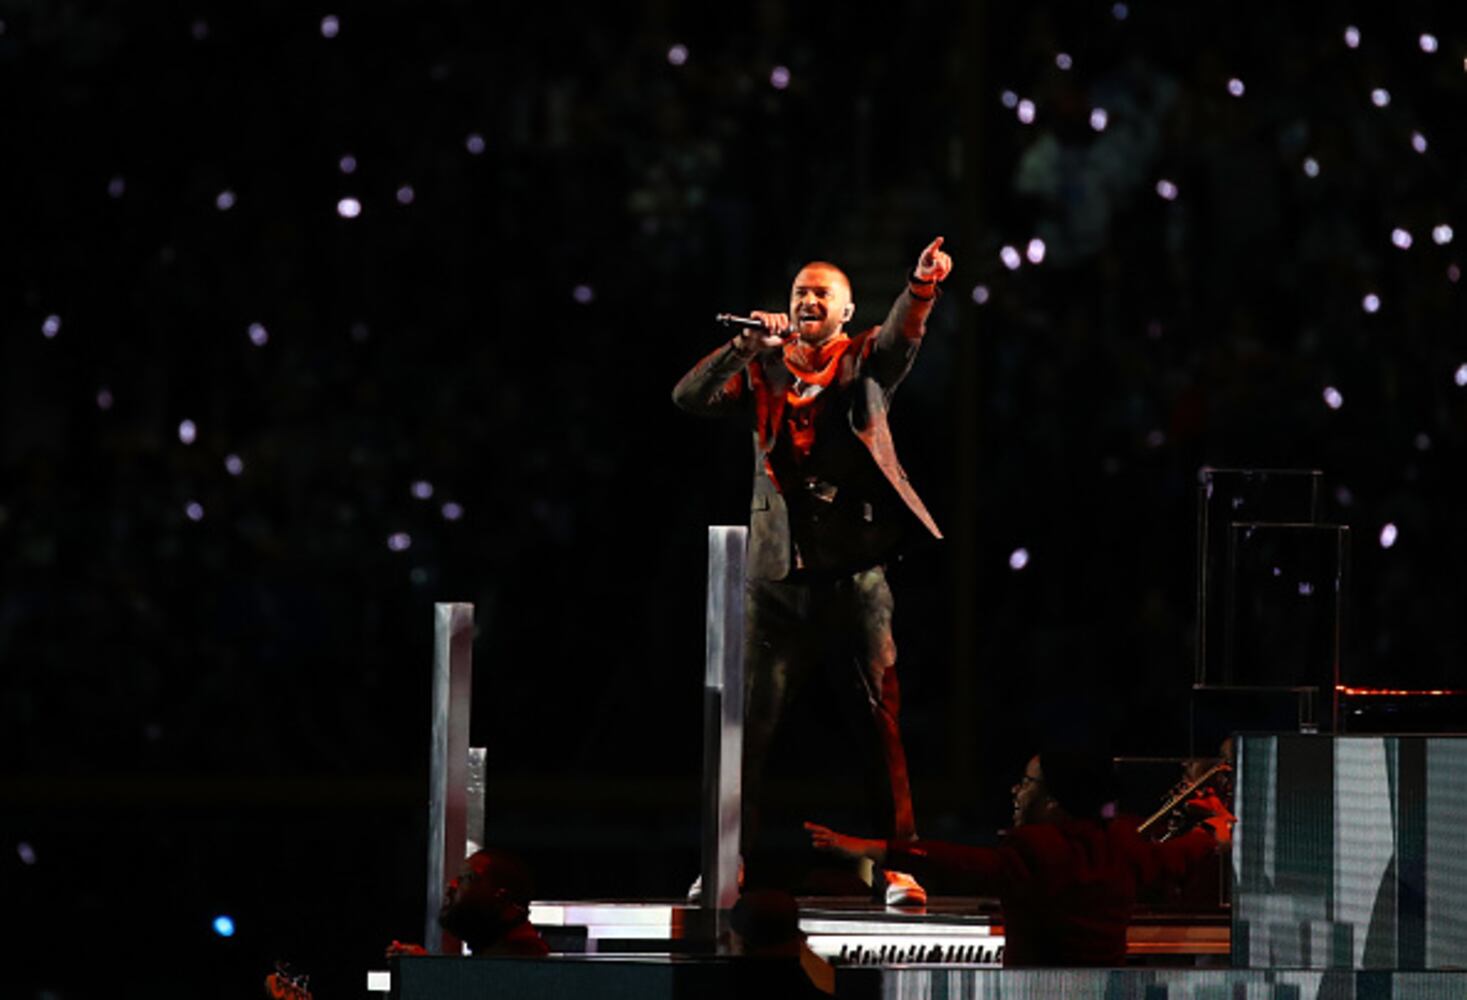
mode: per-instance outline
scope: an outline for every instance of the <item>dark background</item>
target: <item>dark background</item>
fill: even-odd
[[[0,221],[5,236],[0,325],[0,902],[9,954],[6,996],[253,995],[277,957],[311,972],[318,997],[357,995],[388,940],[421,937],[432,602],[472,600],[479,624],[473,743],[489,747],[489,837],[530,859],[543,897],[680,896],[697,868],[704,526],[746,518],[748,432],[683,416],[667,398],[676,377],[722,338],[712,313],[781,308],[800,262],[829,257],[852,274],[859,327],[878,322],[925,242],[941,233],[957,264],[892,419],[905,465],[949,537],[893,567],[908,748],[923,831],[982,838],[1004,821],[1008,786],[1034,745],[1059,733],[1090,732],[1129,754],[1185,753],[1194,653],[1196,474],[1202,464],[1324,469],[1324,515],[1354,529],[1345,679],[1374,686],[1463,687],[1461,476],[1467,413],[1457,241],[1434,242],[1432,227],[1464,221],[1464,15],[1444,2],[1269,9],[1262,4],[1048,3],[490,5],[450,2],[356,5],[0,3]],[[811,749],[840,739],[813,699],[797,707],[775,798],[788,814],[845,820],[857,796]],[[1045,260],[1009,271],[999,253],[1043,238]],[[1031,125],[1004,104],[1006,90],[1037,105]],[[237,922],[231,939],[210,929],[219,913]]]

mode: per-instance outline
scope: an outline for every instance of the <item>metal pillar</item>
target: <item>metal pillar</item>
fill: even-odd
[[[471,747],[468,751],[466,776],[466,822],[465,858],[486,846],[486,747]]]
[[[468,603],[436,603],[435,608],[435,644],[430,752],[429,824],[426,909],[423,940],[426,948],[434,954],[456,954],[461,950],[458,942],[439,928],[437,921],[447,878],[456,873],[467,852],[469,739],[472,667],[473,605]]]
[[[703,840],[702,851],[703,907],[715,909],[717,938],[722,941],[726,912],[737,901],[741,821],[741,782],[744,700],[744,574],[747,527],[710,526],[708,530],[708,582],[706,612],[706,662],[704,708]]]

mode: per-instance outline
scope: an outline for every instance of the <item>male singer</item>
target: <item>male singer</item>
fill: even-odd
[[[893,603],[883,566],[917,535],[942,535],[897,460],[887,416],[893,394],[915,360],[929,313],[953,264],[938,236],[924,250],[882,325],[848,336],[844,328],[855,310],[848,278],[836,265],[819,261],[808,264],[795,275],[787,315],[753,311],[751,324],[692,368],[672,390],[676,406],[699,415],[741,414],[753,422],[754,482],[747,564],[743,830],[746,849],[754,843],[762,768],[782,712],[800,685],[820,674],[853,733],[877,830],[889,840],[916,839],[910,789],[898,720],[899,696],[891,622]],[[885,899],[888,905],[921,905],[927,893],[908,874],[886,871]]]

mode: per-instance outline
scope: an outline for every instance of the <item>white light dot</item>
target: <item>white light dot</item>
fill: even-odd
[[[1005,267],[1011,270],[1016,270],[1022,265],[1022,259],[1020,253],[1016,248],[1010,245],[1004,245],[1000,251],[1000,257]]]
[[[1459,387],[1467,387],[1467,362],[1457,368],[1454,373],[1454,382]]]
[[[1061,52],[1056,55],[1055,60],[1056,66],[1060,69],[1066,71],[1070,70],[1073,65],[1073,58],[1067,53]]]
[[[1162,198],[1169,201],[1176,200],[1179,194],[1178,185],[1167,179],[1160,179],[1155,186],[1156,193]]]
[[[441,514],[444,519],[451,522],[461,520],[464,515],[464,508],[460,504],[451,501],[443,504],[441,508]]]
[[[398,187],[396,194],[396,199],[399,204],[404,205],[412,204],[415,198],[415,193],[414,188],[410,185],[405,184]]]
[[[1343,507],[1349,507],[1353,505],[1354,498],[1351,490],[1346,485],[1339,485],[1335,492],[1335,500]]]
[[[1460,266],[1456,263],[1451,263],[1447,269],[1447,276],[1449,281],[1455,284],[1459,281],[1461,274]]]
[[[1413,150],[1419,154],[1423,154],[1428,151],[1429,145],[1427,139],[1420,131],[1413,130],[1411,134],[1410,140]]]
[[[575,286],[572,292],[572,297],[575,302],[582,305],[590,304],[594,299],[594,291],[590,285],[580,284]]]
[[[1019,96],[1014,91],[1005,89],[1001,94],[1001,102],[1004,107],[1011,110],[1017,107],[1019,100]]]
[[[1432,232],[1433,241],[1438,245],[1445,245],[1451,242],[1454,236],[1454,229],[1448,224],[1443,223],[1433,227]]]
[[[23,841],[17,844],[17,853],[23,864],[30,866],[36,864],[37,856],[31,844]]]
[[[1331,410],[1338,410],[1343,406],[1344,400],[1342,393],[1336,388],[1332,386],[1327,386],[1323,391],[1322,396],[1325,403]]]
[[[207,22],[201,19],[193,22],[191,26],[191,35],[195,41],[203,41],[208,38],[210,30]]]
[[[785,66],[780,65],[772,68],[769,79],[771,84],[775,89],[782,90],[786,89],[789,85],[791,81],[791,74],[789,68]]]
[[[1391,241],[1394,246],[1401,249],[1409,249],[1413,243],[1413,239],[1409,231],[1399,227],[1394,229],[1391,234]]]
[[[338,215],[343,218],[348,219],[354,219],[360,216],[362,209],[361,202],[356,198],[348,196],[340,199],[337,204],[336,209]]]
[[[1245,93],[1246,88],[1242,80],[1236,77],[1230,79],[1227,83],[1227,89],[1229,94],[1235,97],[1242,97]]]
[[[101,386],[96,393],[96,404],[99,409],[103,411],[110,411],[114,404],[114,395],[108,386]]]
[[[1439,41],[1435,35],[1428,33],[1422,33],[1419,38],[1419,45],[1422,51],[1429,54],[1437,52],[1439,47]]]
[[[401,552],[405,551],[411,547],[412,541],[411,536],[406,532],[396,532],[388,536],[387,543],[387,547],[394,552]]]
[[[338,166],[341,173],[349,175],[354,173],[358,166],[356,158],[350,154],[346,154],[341,156],[338,162]]]
[[[478,133],[471,133],[466,137],[465,144],[466,150],[472,155],[480,155],[486,150],[486,143],[484,137]]]
[[[226,189],[217,194],[215,201],[216,208],[221,211],[227,211],[235,205],[236,201],[236,195],[232,190]]]
[[[268,343],[269,339],[269,335],[267,330],[264,325],[257,322],[249,324],[247,331],[250,342],[257,347],[261,347]]]
[[[1312,583],[1307,581],[1300,581],[1297,586],[1297,591],[1300,596],[1310,596],[1314,593],[1314,589]]]
[[[1034,123],[1036,115],[1036,107],[1033,101],[1028,99],[1021,99],[1016,108],[1016,116],[1021,123],[1026,125]]]
[[[682,66],[686,64],[689,54],[688,48],[684,45],[680,43],[670,47],[667,53],[667,59],[670,64],[676,66]]]
[[[41,327],[41,331],[44,338],[51,339],[56,337],[60,330],[61,326],[61,318],[57,315],[53,314],[45,317]]]
[[[1371,101],[1376,107],[1383,108],[1389,105],[1391,98],[1389,91],[1383,88],[1376,88],[1371,91]]]
[[[201,504],[196,501],[189,501],[185,507],[185,513],[187,518],[194,522],[198,522],[202,520],[204,516],[204,510]]]
[[[1025,254],[1028,260],[1033,264],[1040,264],[1044,260],[1046,252],[1046,246],[1043,240],[1037,237],[1030,240],[1026,247]]]
[[[985,284],[979,284],[974,286],[971,295],[974,303],[980,305],[986,304],[990,298],[990,290]]]
[[[1344,40],[1347,47],[1354,49],[1358,48],[1361,40],[1361,33],[1357,27],[1352,25],[1346,27],[1344,31]]]
[[[227,455],[224,460],[224,465],[229,475],[237,477],[243,473],[245,466],[243,459],[237,454],[232,453]]]
[[[1372,314],[1378,312],[1382,304],[1379,296],[1374,293],[1369,293],[1362,298],[1362,307],[1365,312]]]
[[[1116,20],[1122,21],[1126,20],[1129,15],[1129,8],[1127,4],[1122,2],[1114,3],[1111,13]]]
[[[1090,111],[1089,122],[1090,126],[1094,131],[1101,132],[1105,130],[1108,124],[1108,112],[1103,108],[1095,108]]]
[[[197,428],[194,422],[189,419],[184,419],[178,426],[177,432],[180,442],[186,445],[190,445],[195,442],[197,435]]]
[[[1009,557],[1008,562],[1011,569],[1015,571],[1023,570],[1029,563],[1030,555],[1026,548],[1020,547],[1012,551]]]
[[[1418,451],[1428,451],[1431,447],[1431,440],[1429,435],[1424,432],[1419,432],[1415,437],[1413,443]]]
[[[431,499],[434,492],[434,488],[431,482],[424,480],[419,480],[412,483],[410,489],[411,495],[415,498],[421,500]]]
[[[114,199],[118,199],[122,197],[126,189],[125,179],[119,175],[111,178],[108,183],[107,190],[110,197]]]
[[[320,26],[321,35],[325,38],[330,39],[335,38],[339,34],[340,26],[339,18],[334,15],[326,15],[321,19]]]
[[[1303,171],[1307,177],[1312,178],[1318,177],[1320,172],[1320,166],[1317,160],[1312,157],[1306,157],[1303,162],[1302,167]]]
[[[1390,522],[1386,522],[1380,530],[1379,539],[1380,546],[1384,549],[1392,548],[1398,539],[1398,531],[1397,526]]]

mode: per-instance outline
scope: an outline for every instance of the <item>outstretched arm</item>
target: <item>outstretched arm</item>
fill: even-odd
[[[878,864],[884,863],[888,847],[884,840],[866,839],[842,834],[822,825],[806,821],[803,826],[811,834],[811,844],[815,849],[825,851],[852,860],[868,859]]]
[[[755,311],[750,314],[764,324],[763,330],[743,329],[731,340],[702,359],[678,381],[672,392],[673,403],[687,412],[708,416],[725,414],[739,409],[747,389],[742,374],[747,365],[764,350],[778,348],[784,344],[790,320],[787,315]]]
[[[803,826],[810,833],[812,847],[852,860],[866,859],[895,870],[936,875],[981,893],[999,895],[1013,887],[1025,884],[1031,878],[1029,861],[1020,852],[1008,847],[986,848],[932,841],[873,840],[842,834],[821,825],[806,821]]]
[[[898,297],[875,338],[867,364],[876,379],[890,394],[910,370],[925,330],[926,320],[938,295],[938,286],[952,270],[952,259],[942,248],[944,237],[938,236],[922,251],[903,291]]]

